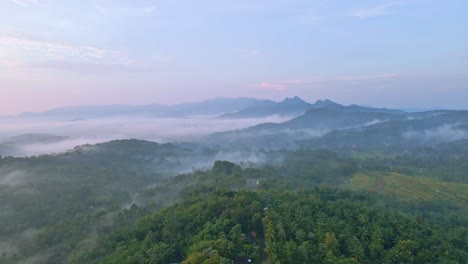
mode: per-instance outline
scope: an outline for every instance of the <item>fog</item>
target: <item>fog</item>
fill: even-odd
[[[187,165],[176,171],[175,170],[175,174],[191,173],[195,170],[201,170],[210,169],[216,161],[220,160],[224,160],[236,163],[242,165],[250,165],[255,164],[255,166],[262,166],[266,164],[280,164],[283,160],[283,156],[277,157],[273,157],[269,156],[265,153],[260,151],[251,150],[239,151],[223,151],[221,150],[213,155],[205,156],[200,157],[196,159],[192,158],[187,158],[179,159],[179,163]]]
[[[4,240],[2,241],[0,241],[0,251],[2,254],[4,253],[9,256],[12,255],[16,254],[19,250],[19,249],[15,244],[15,243],[9,240],[8,241]]]
[[[403,136],[405,139],[414,141],[432,144],[455,141],[464,139],[468,139],[468,131],[463,129],[458,128],[456,125],[445,125],[435,128],[431,129],[427,129],[423,131],[409,131],[404,133]]]
[[[18,186],[22,184],[26,181],[26,173],[22,171],[14,170],[16,171],[6,172],[2,171],[4,170],[0,170],[0,185],[2,185],[10,187],[14,187]]]
[[[0,143],[4,143],[8,142],[10,137],[26,134],[34,134],[38,133],[70,137],[64,141],[63,139],[48,143],[38,142],[14,142],[15,151],[13,154],[9,153],[2,153],[18,156],[24,156],[45,154],[61,152],[71,149],[78,145],[99,143],[117,139],[140,139],[163,143],[178,141],[191,141],[196,140],[213,133],[241,129],[262,123],[269,122],[280,123],[290,119],[289,117],[271,116],[272,117],[257,119],[228,119],[206,118],[156,118],[134,117],[121,117],[68,121],[64,122],[47,120],[7,119],[0,120]]]
[[[356,127],[364,127],[373,125],[381,123],[388,121],[389,120],[382,120],[377,119],[373,120],[362,125]]]

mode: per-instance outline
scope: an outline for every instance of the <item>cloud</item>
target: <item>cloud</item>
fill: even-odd
[[[14,187],[20,185],[24,183],[26,178],[26,173],[22,171],[14,171],[6,173],[4,171],[0,171],[0,185],[6,185]]]
[[[288,88],[289,87],[285,85],[280,83],[275,83],[263,82],[259,84],[259,88],[261,89],[276,90],[276,91],[287,90]]]
[[[27,156],[47,154],[60,153],[70,150],[77,146],[88,144],[95,144],[104,142],[108,141],[107,139],[89,138],[75,138],[77,139],[64,140],[59,142],[49,143],[37,143],[18,146],[16,150],[16,156]]]
[[[464,139],[468,139],[468,130],[461,129],[456,126],[452,125],[444,125],[439,127],[422,131],[408,131],[402,134],[405,139],[416,141],[421,141],[424,143],[428,143],[435,144],[445,142],[450,142]]]
[[[156,6],[153,5],[149,6],[117,6],[113,3],[114,4],[106,5],[95,5],[95,7],[96,11],[102,15],[107,16],[116,16],[131,15],[135,15],[139,16],[146,15],[153,13],[156,9]]]
[[[138,73],[160,71],[164,71],[169,68],[174,67],[177,60],[175,56],[171,54],[159,54],[145,59],[139,60],[132,58],[121,52],[89,46],[84,46],[53,42],[47,41],[17,34],[4,33],[0,32],[0,68],[13,69],[36,70],[47,70],[97,74],[106,73]]]
[[[36,70],[51,70],[65,72],[74,72],[90,74],[104,74],[127,73],[136,73],[149,72],[155,68],[155,67],[152,68],[148,66],[133,65],[127,64],[110,63],[90,62],[78,62],[74,61],[54,60],[50,60],[52,61],[47,61],[23,65],[23,67],[27,67]],[[15,64],[10,64],[10,66],[14,66]],[[21,64],[16,64],[16,65],[21,66]]]
[[[388,13],[389,10],[393,8],[399,4],[398,2],[388,2],[390,3],[385,3],[380,5],[369,7],[364,8],[353,11],[350,15],[350,16],[360,18],[362,19],[367,18],[382,16]]]
[[[287,117],[271,116],[266,118],[244,119],[192,118],[161,118],[139,117],[123,117],[101,118],[71,121],[67,122],[45,120],[13,119],[9,120],[5,119],[0,119],[0,147],[3,142],[10,142],[10,137],[27,134],[44,134],[65,136],[71,138],[60,141],[48,143],[33,143],[29,144],[15,145],[15,155],[19,156],[36,155],[48,153],[55,153],[65,151],[71,149],[76,146],[88,143],[95,143],[104,142],[115,139],[127,139],[132,138],[148,140],[163,143],[165,142],[198,140],[215,132],[222,132],[241,129],[267,122],[272,123],[284,122],[291,119]],[[10,153],[3,153],[4,156]]]
[[[51,58],[59,60],[69,59],[70,58],[91,61],[104,61],[123,64],[127,64],[132,61],[126,56],[118,52],[99,48],[91,46],[83,46],[47,41],[17,34],[5,33],[0,32],[0,48],[10,51],[13,56],[31,58]]]
[[[30,6],[34,4],[38,3],[38,0],[10,0],[14,3],[25,7]]]

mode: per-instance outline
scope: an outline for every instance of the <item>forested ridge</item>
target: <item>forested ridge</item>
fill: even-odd
[[[366,152],[355,151],[350,155],[327,150],[267,151],[261,153],[268,162],[263,164],[248,162],[237,164],[227,161],[217,161],[210,167],[172,176],[168,169],[187,168],[190,157],[206,158],[211,152],[195,145],[159,144],[137,140],[123,140],[97,145],[80,147],[63,154],[21,158],[7,157],[0,158],[0,168],[5,176],[0,185],[1,219],[0,264],[21,263],[246,263],[249,259],[254,263],[467,263],[468,192],[464,170],[466,155],[465,149],[448,148],[444,150],[428,148],[418,149],[406,153]]]
[[[261,170],[243,172],[241,168],[228,162],[217,162],[211,172],[206,172],[197,185],[185,190],[182,200],[169,207],[143,217],[133,225],[120,228],[107,238],[100,240],[95,248],[83,253],[71,263],[246,263],[250,260],[255,263],[466,263],[468,259],[468,229],[462,224],[443,224],[430,218],[401,213],[389,204],[385,206],[378,205],[373,197],[365,193],[321,187],[302,189],[285,188],[280,179],[273,184],[274,178],[265,177],[259,185],[250,187],[245,185],[254,174],[263,174]],[[218,184],[205,184],[214,179]]]

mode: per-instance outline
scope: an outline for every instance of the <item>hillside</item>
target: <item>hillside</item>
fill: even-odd
[[[367,172],[362,172],[354,175],[349,182],[349,188],[356,190],[363,190],[385,194],[404,200],[438,201],[444,201],[464,206],[468,198],[468,184],[461,183],[447,182],[439,181],[425,178],[408,176],[397,173]]]
[[[425,145],[436,145],[442,143],[455,141],[463,139],[468,139],[468,131],[465,126],[468,122],[468,111],[445,111],[436,113],[419,113],[417,118],[403,119],[396,119],[360,127],[332,131],[322,137],[305,140],[298,143],[306,147],[317,148],[324,146],[333,149],[355,150],[362,149],[366,150],[378,148],[394,148],[405,149]]]
[[[240,130],[213,134],[205,140],[212,144],[225,145],[229,147],[238,147],[242,146],[246,147],[255,148],[276,149],[291,146],[294,142],[302,139],[319,138],[331,131],[371,125],[375,123],[384,122],[391,120],[404,120],[408,117],[404,114],[400,114],[376,112],[360,112],[325,109],[311,109],[304,114],[298,117],[282,123],[266,123]]]
[[[413,199],[416,204],[404,208],[391,197],[365,198],[359,193],[342,192],[336,189],[348,181],[354,182],[353,175],[367,172],[371,169],[385,175],[393,164],[400,164],[392,169],[418,171],[426,163],[435,165],[433,172],[450,166],[451,170],[445,170],[447,175],[456,175],[463,182],[464,158],[450,154],[444,159],[433,156],[437,163],[419,154],[377,162],[373,158],[357,160],[348,156],[324,150],[304,151],[241,152],[244,161],[241,166],[225,161],[216,161],[212,169],[196,169],[219,157],[219,151],[194,144],[162,144],[138,140],[119,140],[95,145],[84,145],[62,154],[23,158],[6,157],[0,158],[0,206],[1,236],[0,251],[5,253],[0,259],[0,263],[127,263],[139,263],[138,256],[141,252],[146,260],[149,247],[154,249],[154,261],[177,261],[205,259],[204,250],[211,247],[219,253],[213,261],[218,264],[220,258],[242,261],[247,259],[277,259],[281,262],[290,262],[291,258],[320,263],[326,259],[350,260],[354,257],[348,248],[350,237],[342,233],[344,227],[341,223],[344,215],[350,216],[348,230],[352,235],[363,225],[352,222],[361,217],[380,215],[378,219],[387,219],[388,208],[383,210],[372,202],[389,206],[398,212],[411,209],[412,215],[427,215],[427,204],[419,204],[420,199]],[[452,259],[464,260],[463,246],[455,239],[459,227],[468,222],[460,211],[466,196],[466,185],[421,179],[411,185],[399,178],[400,185],[417,187],[419,183],[450,194],[440,203],[432,205],[435,199],[429,199],[431,215],[425,228],[440,234],[431,238],[435,244],[445,243]],[[298,248],[304,242],[321,245],[328,233],[334,233],[340,247],[329,254],[317,248],[309,248],[306,255],[283,251],[294,242]],[[420,234],[389,239],[380,253],[380,258],[392,258],[400,242],[420,239]],[[261,234],[282,233],[279,223],[295,223],[305,232],[315,234],[305,240],[292,226],[284,230],[286,237],[273,240]],[[230,233],[234,226],[236,235],[257,232],[259,245],[254,246],[250,240],[234,240]],[[430,253],[423,251],[434,244],[425,244],[415,250],[428,258],[446,258],[437,251]],[[222,244],[235,243],[230,251],[222,251],[218,246],[220,230],[224,230],[227,241],[222,240]],[[373,250],[363,243],[361,259],[372,259]],[[385,222],[375,222],[367,228],[392,228]],[[398,221],[416,221],[410,216],[401,216]],[[151,215],[157,215],[154,224],[147,225]],[[421,177],[433,177],[431,170],[426,170]],[[223,155],[232,159],[235,153],[223,151]],[[424,191],[417,191],[417,198],[427,196]],[[219,229],[204,228],[222,223]],[[151,232],[164,235],[146,238]],[[293,214],[284,214],[294,204]],[[354,217],[346,208],[356,208]],[[441,215],[454,215],[458,218],[445,218]],[[415,252],[414,259],[423,257]],[[192,236],[193,240],[179,239]],[[168,208],[176,201],[181,202]],[[259,226],[252,224],[253,219]]]
[[[273,180],[271,176],[253,191],[243,189],[235,191],[224,189],[232,184],[238,186],[249,180],[250,173],[228,162],[217,162],[211,172],[206,172],[203,179],[217,179],[218,185],[197,185],[186,191],[182,200],[174,205],[142,218],[130,227],[123,227],[108,237],[99,241],[95,247],[76,255],[71,263],[143,263],[148,261],[155,263],[328,263],[382,263],[382,260],[389,263],[429,263],[433,261],[461,263],[467,260],[466,247],[462,240],[458,240],[457,230],[447,226],[431,224],[394,211],[376,206],[369,197],[344,191],[337,191],[324,188],[294,192],[278,188],[274,183],[267,183]],[[254,174],[263,174],[260,170]]]

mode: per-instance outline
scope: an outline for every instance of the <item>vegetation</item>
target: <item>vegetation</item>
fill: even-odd
[[[184,198],[174,205],[156,212],[139,220],[134,226],[119,229],[110,236],[101,240],[95,248],[82,254],[71,263],[246,263],[249,259],[254,263],[440,263],[464,263],[468,260],[467,247],[468,230],[464,227],[447,227],[399,213],[392,209],[385,209],[375,204],[372,198],[364,194],[338,190],[325,187],[295,190],[283,190],[283,185],[263,184],[255,191],[250,191],[244,188],[234,191],[226,188],[232,184],[250,180],[249,170],[245,173],[235,165],[227,162],[216,162],[212,172],[206,172],[202,181],[188,191],[184,192]],[[207,191],[203,182],[210,178],[221,183],[210,187],[212,191]],[[256,173],[268,173],[260,170]]]
[[[22,158],[6,157],[0,158],[0,210],[0,236],[0,263],[246,263],[249,259],[254,263],[467,263],[468,227],[467,185],[463,174],[466,164],[466,151],[460,143],[457,148],[448,145],[390,153],[377,149],[367,152],[338,153],[329,150],[265,151],[260,153],[266,162],[263,166],[252,163],[235,164],[227,161],[216,161],[211,169],[174,174],[192,167],[188,161],[203,160],[213,156],[213,151],[191,144],[159,144],[135,140],[125,140],[90,146],[83,146],[64,154]],[[446,174],[436,175],[439,170]]]
[[[463,204],[468,200],[468,184],[445,182],[419,177],[412,177],[396,173],[374,172],[369,172],[365,173],[358,173],[354,175],[349,184],[350,188],[357,190],[364,190],[377,192],[390,195],[400,199],[409,200],[422,200],[426,201],[435,200],[447,200],[452,203]]]

